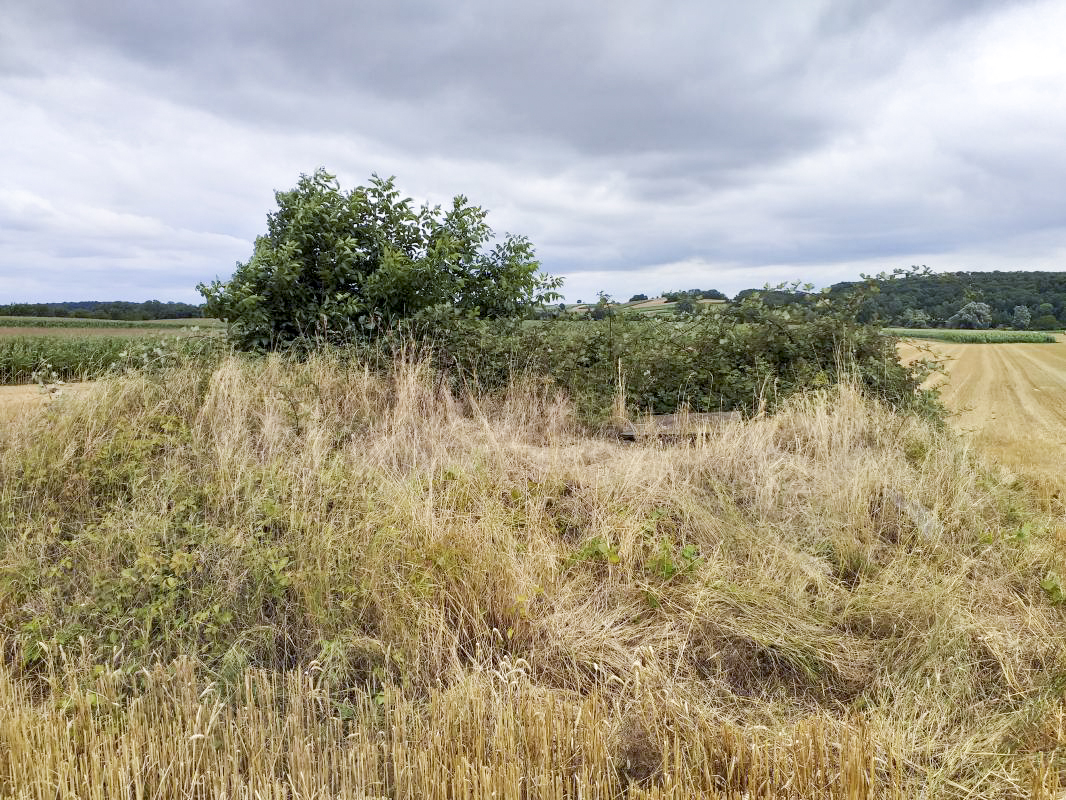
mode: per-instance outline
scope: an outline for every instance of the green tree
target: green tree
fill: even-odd
[[[676,314],[698,314],[700,310],[698,302],[689,296],[682,296],[676,303],[674,310]]]
[[[531,243],[523,236],[509,235],[498,241],[485,221],[487,212],[458,195],[444,213],[439,206],[415,208],[410,199],[402,199],[392,180],[373,176],[368,184],[344,193],[335,177],[321,168],[311,175],[302,175],[294,189],[276,193],[277,210],[267,214],[267,232],[257,238],[251,259],[238,265],[230,281],[197,286],[206,299],[205,314],[227,321],[231,339],[243,349],[273,349],[300,341],[360,337],[403,320],[439,324],[443,318],[516,318],[558,297],[555,291],[562,281],[542,274]]]
[[[951,317],[946,322],[947,327],[952,328],[975,329],[983,329],[988,327],[991,321],[991,308],[985,303],[974,301],[970,301],[961,308]]]
[[[1032,317],[1029,307],[1022,305],[1017,305],[1013,310],[1012,324],[1015,329],[1022,330],[1028,329],[1032,321]]]
[[[603,320],[613,315],[613,310],[610,295],[602,291],[598,293],[598,301],[589,311],[589,317],[593,320]]]
[[[897,319],[900,325],[907,328],[925,328],[929,327],[931,320],[930,315],[923,310],[911,308],[907,308],[899,314]]]

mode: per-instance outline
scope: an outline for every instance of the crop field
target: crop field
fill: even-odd
[[[618,311],[635,311],[647,316],[670,315],[676,311],[678,303],[660,297],[647,300],[615,304],[612,306]],[[714,299],[698,299],[694,301],[705,311],[719,309],[729,304],[725,301]],[[595,308],[595,303],[585,303],[569,306],[569,310],[574,313],[590,311]]]
[[[884,328],[885,333],[903,338],[941,341],[955,343],[1053,343],[1057,341],[1056,334],[1049,332],[1033,331],[990,330]]]
[[[0,328],[49,328],[104,329],[160,329],[169,330],[196,327],[202,329],[223,327],[223,322],[213,319],[189,318],[158,320],[114,320],[62,317],[42,317],[0,316]]]
[[[623,305],[622,309],[638,311],[647,315],[672,314],[676,310],[678,303],[666,301],[662,298],[654,298],[647,301],[640,301]],[[712,310],[726,305],[726,301],[711,299],[698,299],[694,301],[705,310]]]
[[[101,376],[113,365],[145,359],[158,348],[175,349],[181,340],[193,341],[216,336],[222,331],[216,323],[205,327],[187,325],[188,320],[168,322],[129,323],[100,320],[77,320],[5,317],[0,320],[0,384],[7,385],[34,383],[36,373],[45,372],[63,381],[81,381]]]
[[[1066,488],[1066,344],[968,344],[937,342],[927,346],[931,353],[945,359],[946,374],[932,379],[939,386],[944,404],[955,413],[950,421],[955,428],[970,435],[977,448],[1019,473],[1039,476],[1051,486]],[[905,355],[912,357],[918,352],[913,344],[905,343],[900,346]]]

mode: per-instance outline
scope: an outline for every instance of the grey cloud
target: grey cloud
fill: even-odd
[[[1,163],[11,187],[42,197],[53,207],[12,214],[0,202],[1,276],[18,248],[59,265],[73,254],[126,262],[169,264],[209,280],[246,256],[272,200],[270,189],[291,187],[299,173],[324,165],[340,173],[348,186],[373,171],[397,175],[401,190],[439,202],[460,191],[491,209],[494,228],[530,234],[548,271],[603,275],[672,269],[719,271],[758,282],[756,272],[838,265],[964,250],[1042,232],[1044,243],[1055,241],[1066,161],[1057,153],[1066,122],[1054,103],[1066,65],[1054,63],[1046,86],[1025,82],[1033,101],[1021,110],[968,74],[968,63],[989,49],[989,32],[1026,11],[1051,16],[1055,4],[945,1],[770,3],[620,0],[570,4],[557,0],[517,5],[488,0],[387,2],[202,0],[165,4],[40,0],[32,5],[0,0],[0,111],[14,121]],[[998,37],[1024,56],[1032,27]]]
[[[704,4],[682,3],[673,7],[647,3],[505,5],[484,0],[445,7],[435,3],[315,4],[310,11],[290,3],[220,4],[203,2],[159,7],[137,3],[45,4],[59,32],[56,48],[88,43],[145,71],[141,78],[187,102],[202,103],[218,114],[240,108],[258,123],[276,125],[359,126],[452,153],[474,152],[492,137],[548,143],[577,155],[613,153],[623,155],[688,146],[719,152],[725,162],[789,152],[826,134],[827,124],[811,111],[826,79],[838,84],[835,63],[814,75],[812,90],[796,90],[797,66],[809,61],[814,44],[809,13],[738,14],[725,4],[709,12]],[[300,113],[283,113],[295,98]]]

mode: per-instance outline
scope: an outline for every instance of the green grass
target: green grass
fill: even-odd
[[[998,330],[933,329],[932,329],[885,328],[884,333],[903,338],[910,338],[963,343],[1055,343],[1057,339],[1054,333],[1049,332]]]

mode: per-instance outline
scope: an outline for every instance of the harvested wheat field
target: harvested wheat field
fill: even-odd
[[[16,417],[26,410],[39,404],[44,398],[39,386],[0,386],[0,420],[5,420]]]
[[[64,386],[56,392],[50,392],[36,385],[0,386],[0,423],[17,421],[29,412],[37,410],[56,400],[70,395],[81,390],[81,384],[69,384]]]
[[[928,344],[931,351],[946,360],[946,375],[934,378],[946,406],[954,412],[951,422],[956,429],[971,436],[975,446],[995,461],[1020,474],[1029,475],[1051,484],[1066,486],[1066,344],[968,344],[937,342]],[[908,353],[915,353],[914,345],[902,345]]]

